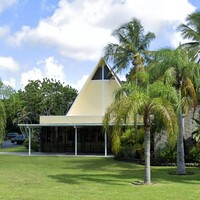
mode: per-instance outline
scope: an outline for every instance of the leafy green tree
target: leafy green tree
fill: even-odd
[[[179,129],[177,143],[177,174],[186,174],[185,164],[183,136],[184,136],[184,116],[188,111],[190,107],[195,107],[197,103],[196,92],[193,84],[191,80],[191,75],[193,68],[196,65],[189,59],[187,51],[180,47],[175,50],[167,49],[162,49],[154,53],[153,59],[153,63],[150,70],[151,76],[155,80],[159,79],[163,80],[165,84],[172,85],[176,89],[179,99],[179,104],[177,108],[178,117],[179,125]]]
[[[4,105],[2,100],[0,100],[0,144],[1,146],[4,139],[5,134],[6,122],[6,113]]]
[[[184,39],[188,39],[191,41],[184,43],[186,44],[182,44],[183,47],[187,49],[189,53],[189,57],[194,61],[197,61],[197,63],[200,63],[200,11],[197,11],[187,16],[186,21],[186,23],[184,24],[179,25],[178,30],[182,32],[181,33]]]
[[[7,122],[3,125],[0,125],[2,130],[4,130],[3,133],[4,131],[5,133],[5,129],[9,130],[9,129],[12,125],[11,120],[10,120],[13,113],[14,113],[14,108],[10,105],[9,101],[10,103],[11,96],[15,94],[15,93],[14,89],[10,86],[6,85],[0,80],[0,101],[1,101],[3,105],[3,109],[2,107],[1,111],[4,112],[6,113],[2,113],[2,118],[7,120],[5,121]],[[1,116],[1,112],[0,111],[0,114]],[[6,123],[6,126],[4,126],[5,125]],[[6,118],[5,117],[6,114]]]
[[[6,108],[7,122],[7,128],[6,126],[7,131],[14,131],[18,132],[18,129],[17,124],[15,120],[17,117],[19,110],[23,109],[22,108],[22,105],[19,93],[17,92],[13,92],[15,93],[11,94],[9,98],[4,100],[5,110]]]
[[[131,21],[122,25],[111,34],[118,40],[118,43],[111,43],[106,46],[104,50],[105,59],[113,62],[114,66],[113,68],[117,70],[115,71],[120,71],[124,69],[129,69],[130,67],[133,72],[129,73],[133,76],[134,74],[133,79],[137,81],[139,81],[137,79],[140,77],[144,79],[144,75],[143,73],[144,69],[145,52],[147,51],[151,41],[155,38],[155,37],[154,33],[150,32],[145,33],[145,32],[144,28],[139,20],[135,18],[134,17]],[[143,79],[139,80],[140,82]],[[134,75],[137,74],[137,76]],[[132,77],[129,78],[132,79]]]
[[[22,116],[29,116],[30,121],[33,123],[38,123],[39,121],[39,115],[62,115],[66,114],[66,113],[72,104],[74,100],[77,95],[77,91],[71,87],[69,85],[65,86],[58,81],[51,79],[47,79],[47,78],[42,81],[38,80],[34,81],[30,81],[25,87],[24,91],[19,91],[19,93],[22,103],[22,109],[20,112],[21,119],[26,119]]]
[[[66,114],[66,113],[71,106],[74,100],[77,95],[77,91],[70,86],[69,85],[65,86],[64,86],[58,81],[56,81],[52,79],[44,79],[41,83],[40,91],[40,95],[42,99],[41,106],[43,114],[48,115],[61,115]]]
[[[157,82],[148,86],[147,90],[142,89],[138,87],[131,86],[130,83],[122,85],[122,90],[127,89],[128,87],[129,94],[124,96],[122,91],[121,95],[117,95],[115,100],[112,105],[108,108],[104,118],[104,126],[111,135],[112,139],[112,146],[114,151],[119,151],[120,147],[120,138],[124,128],[124,126],[128,126],[134,122],[134,114],[139,113],[143,120],[143,124],[145,131],[145,171],[144,184],[151,184],[150,158],[150,130],[152,123],[152,117],[159,117],[160,121],[165,125],[166,130],[170,133],[175,133],[177,125],[176,115],[173,107],[171,101],[173,104],[177,104],[177,97],[176,92],[173,88]],[[114,125],[110,132],[109,126],[112,122]]]

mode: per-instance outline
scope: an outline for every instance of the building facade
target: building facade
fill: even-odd
[[[110,67],[106,63],[102,58],[99,62],[92,73],[89,77],[70,109],[66,115],[67,116],[40,116],[40,125],[29,125],[28,124],[29,128],[34,127],[41,127],[41,137],[40,144],[42,152],[62,152],[71,153],[75,155],[82,154],[92,154],[103,153],[106,155],[111,152],[111,142],[103,128],[102,124],[103,120],[107,107],[111,105],[114,100],[114,93],[121,85],[119,80]]]

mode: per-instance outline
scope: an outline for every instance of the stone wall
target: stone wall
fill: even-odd
[[[195,114],[193,109],[192,108],[189,112],[185,117],[185,132],[184,139],[186,140],[191,137],[191,134],[195,128],[196,123],[195,122],[193,119],[193,118],[197,118],[198,120],[199,115],[198,117],[200,109],[200,105],[199,105],[196,107]]]

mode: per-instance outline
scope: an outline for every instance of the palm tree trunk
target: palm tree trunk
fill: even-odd
[[[151,184],[151,176],[150,161],[150,127],[147,127],[145,130],[145,171],[144,184]]]
[[[180,175],[182,175],[186,174],[185,164],[184,151],[184,145],[183,141],[184,131],[184,116],[183,118],[181,103],[180,103],[179,114],[178,118],[179,122],[179,129],[177,141],[177,166],[176,173]],[[180,102],[181,102],[181,92],[179,91]]]
[[[134,117],[134,126],[136,136],[138,133],[138,125],[137,120],[138,122],[137,118],[137,114],[135,114]]]

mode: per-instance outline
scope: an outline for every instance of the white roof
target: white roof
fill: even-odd
[[[99,125],[97,124],[102,124],[102,120],[108,106],[110,106],[114,99],[114,92],[120,87],[120,83],[117,77],[102,58],[99,62],[92,73],[89,77],[73,104],[66,116],[40,116],[40,124],[69,124],[73,125],[80,124],[94,124]]]

